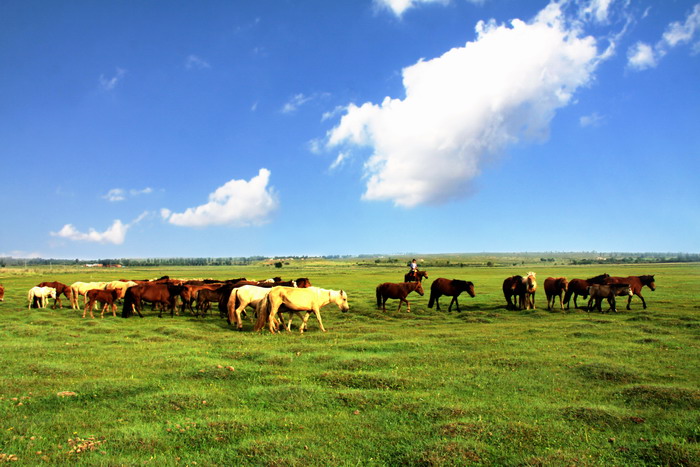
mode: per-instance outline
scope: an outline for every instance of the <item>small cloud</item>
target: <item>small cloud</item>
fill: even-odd
[[[210,64],[207,61],[196,55],[190,54],[186,59],[185,64],[185,68],[189,70],[192,69],[207,69],[211,68]]]
[[[642,70],[655,67],[657,63],[656,55],[653,48],[648,44],[642,42],[638,42],[630,48],[627,55],[629,67],[636,70]]]
[[[342,152],[338,154],[338,155],[332,164],[331,163],[330,169],[333,170],[340,166],[347,159],[348,155],[348,153]]]
[[[111,202],[115,202],[122,201],[126,199],[124,190],[119,188],[114,188],[116,189],[112,189],[105,195],[102,197],[104,198]]]
[[[592,113],[594,114],[580,117],[580,123],[581,127],[597,127],[601,125],[604,121],[604,117],[596,113]]]
[[[100,86],[103,90],[108,91],[113,91],[126,74],[126,70],[119,68],[117,68],[115,76],[111,77],[107,77],[102,74],[99,79]]]
[[[281,110],[281,112],[285,114],[289,114],[293,113],[301,106],[313,99],[313,97],[305,96],[302,92],[294,96],[285,104]]]
[[[272,212],[276,210],[279,203],[274,189],[268,185],[271,172],[264,168],[259,170],[259,174],[248,181],[233,179],[223,185],[210,194],[208,202],[193,208],[189,208],[181,213],[174,213],[164,207],[160,212],[162,218],[172,224],[190,227],[204,227],[214,225],[228,225],[236,227],[242,227],[267,223]]]
[[[109,243],[119,245],[124,243],[127,231],[134,225],[147,217],[148,212],[144,212],[129,224],[125,224],[119,219],[115,220],[109,228],[102,232],[98,232],[94,228],[90,228],[87,233],[80,232],[71,224],[65,224],[62,229],[57,232],[50,232],[50,235],[63,238],[74,241],[80,241],[107,244]]]
[[[437,3],[444,5],[448,4],[450,0],[375,0],[375,5],[381,9],[386,9],[390,11],[398,17],[401,17],[407,10],[420,4]],[[479,3],[478,1],[473,3]]]

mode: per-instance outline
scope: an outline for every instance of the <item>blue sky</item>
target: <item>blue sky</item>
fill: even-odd
[[[700,252],[700,4],[695,1],[594,0],[590,1],[442,0],[120,2],[8,0],[0,3],[0,159],[2,163],[0,256],[57,258],[168,257],[542,251]]]

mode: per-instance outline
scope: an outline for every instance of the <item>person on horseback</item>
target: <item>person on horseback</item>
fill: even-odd
[[[417,280],[417,274],[418,268],[416,259],[413,259],[410,264],[409,266],[410,266],[409,276],[413,281]]]

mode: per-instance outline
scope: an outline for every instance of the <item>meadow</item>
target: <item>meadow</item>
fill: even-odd
[[[397,301],[388,301],[386,314],[377,310],[373,289],[383,281],[400,281],[407,269],[402,265],[357,265],[351,261],[316,264],[295,261],[279,269],[264,266],[95,269],[60,267],[0,268],[0,282],[6,286],[5,302],[0,302],[0,460],[20,465],[60,464],[113,465],[700,465],[700,264],[670,264],[569,266],[537,263],[505,267],[429,267],[425,296],[410,295],[412,313],[396,312]],[[347,290],[351,311],[341,314],[333,304],[323,309],[324,334],[312,317],[307,334],[253,332],[250,316],[239,333],[216,314],[200,318],[187,315],[158,318],[156,312],[146,311],[144,318],[81,319],[82,312],[68,309],[27,310],[26,291],[43,280],[70,282],[126,278],[145,279],[166,275],[179,278],[310,278],[315,286]],[[500,287],[504,278],[534,270],[541,285],[547,276],[587,278],[604,272],[619,276],[656,274],[657,291],[643,290],[648,309],[635,297],[628,312],[620,299],[617,313],[587,313],[582,310],[547,311],[543,290],[538,291],[535,311],[507,311]],[[448,297],[441,298],[442,312],[427,308],[429,284],[438,276],[474,281],[477,297],[460,296],[461,312],[447,312]]]

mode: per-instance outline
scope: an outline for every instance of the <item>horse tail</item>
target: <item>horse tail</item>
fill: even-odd
[[[376,294],[377,306],[379,309],[382,305],[381,287],[381,285],[376,287]]]
[[[428,306],[428,308],[433,308],[433,307],[435,300],[435,294],[432,289],[431,291]]]
[[[265,297],[265,299],[260,301],[258,310],[257,315],[257,319],[254,327],[254,331],[259,331],[264,328],[267,322],[268,318],[268,314],[271,308],[270,300],[269,295]]]
[[[134,303],[134,298],[133,291],[129,287],[125,293],[124,297],[122,313],[122,318],[126,318],[131,317]]]
[[[229,298],[227,302],[227,321],[230,326],[235,316],[235,310],[237,309],[238,303],[237,305],[238,299],[238,289],[233,289]]]

